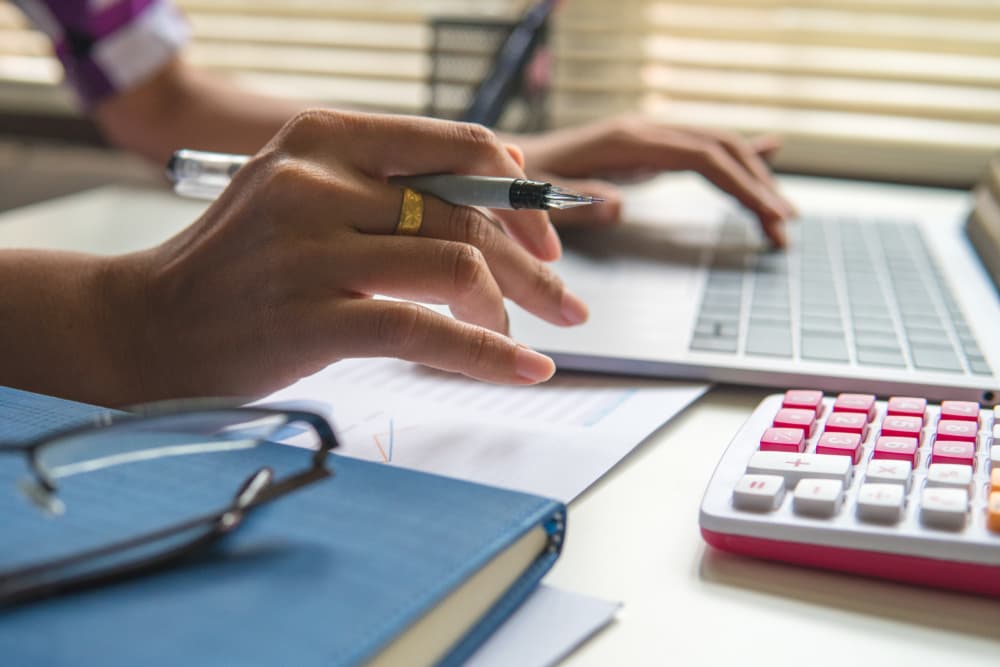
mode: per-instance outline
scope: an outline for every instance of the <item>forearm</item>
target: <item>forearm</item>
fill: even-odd
[[[130,281],[112,279],[109,270],[113,260],[84,254],[49,251],[0,249],[0,351],[0,384],[105,405],[129,403],[138,381],[130,360],[135,358],[130,327],[136,326],[136,315],[123,309],[120,291]]]
[[[281,127],[285,122],[305,105],[294,101],[260,95],[242,89],[219,76],[188,66],[180,59],[175,59],[152,78],[139,86],[102,102],[94,110],[93,116],[104,134],[112,143],[137,152],[159,163],[164,163],[176,149],[185,148],[252,154],[261,148]]]

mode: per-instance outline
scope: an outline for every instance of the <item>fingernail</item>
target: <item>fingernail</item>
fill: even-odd
[[[580,324],[586,321],[589,316],[589,310],[586,304],[578,297],[568,290],[564,290],[561,301],[561,314],[566,323],[572,325]]]
[[[517,345],[515,352],[515,373],[521,378],[533,383],[541,382],[549,379],[555,373],[555,364],[550,358],[522,345]]]

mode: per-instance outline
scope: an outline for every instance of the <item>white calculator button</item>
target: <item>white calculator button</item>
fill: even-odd
[[[849,485],[852,469],[851,457],[833,455],[777,452],[773,451],[757,451],[751,457],[746,471],[751,474],[780,475],[784,478],[787,486],[794,489],[799,480],[807,477],[837,480],[843,486]]]
[[[796,486],[793,495],[793,509],[796,514],[817,517],[831,517],[838,512],[843,500],[843,486],[839,480],[823,478],[802,478]]]
[[[971,467],[965,465],[951,464],[942,464],[938,463],[929,465],[926,478],[928,487],[949,487],[967,489],[971,487],[973,476],[973,472]]]
[[[892,483],[902,485],[905,491],[909,489],[912,470],[912,465],[910,461],[906,461],[886,459],[872,459],[867,466],[865,477],[865,483]]]
[[[967,490],[952,488],[928,487],[923,489],[921,497],[921,520],[925,525],[955,530],[965,527],[969,499]]]
[[[905,494],[904,487],[897,483],[866,483],[861,485],[858,494],[856,503],[858,516],[861,520],[882,523],[896,523],[901,519],[905,502]]]
[[[733,503],[736,508],[753,511],[772,511],[779,506],[785,495],[785,483],[783,477],[776,475],[766,475],[746,474],[736,484],[733,494]]]
[[[995,469],[1000,468],[1000,445],[994,444],[990,449],[990,459],[989,466],[991,471]]]

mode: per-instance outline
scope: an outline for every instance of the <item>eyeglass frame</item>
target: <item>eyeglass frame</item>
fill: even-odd
[[[23,443],[0,443],[0,454],[25,454],[33,479],[43,491],[54,496],[58,488],[39,461],[39,453],[44,446],[53,442],[114,427],[118,425],[175,416],[230,412],[258,416],[285,416],[285,424],[303,422],[312,427],[320,443],[311,458],[313,464],[307,469],[274,483],[272,468],[260,468],[245,480],[226,507],[153,531],[40,563],[0,572],[0,608],[61,594],[99,586],[139,576],[165,566],[197,552],[239,527],[252,510],[310,484],[336,475],[327,465],[328,454],[339,445],[333,428],[325,417],[306,410],[269,408],[265,406],[236,406],[182,402],[139,407],[140,412],[102,413],[97,423],[85,424],[56,431]],[[5,587],[23,577],[37,576],[143,546],[195,529],[200,526],[210,527],[205,533],[163,552],[90,573],[32,584],[6,593]]]

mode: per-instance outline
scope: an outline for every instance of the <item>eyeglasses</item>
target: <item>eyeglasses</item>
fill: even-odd
[[[121,415],[102,415],[101,423],[62,431],[31,442],[0,445],[0,454],[24,455],[28,474],[16,483],[21,492],[47,514],[57,518],[47,526],[37,517],[14,516],[14,540],[4,538],[10,551],[0,554],[0,607],[132,577],[169,564],[206,547],[240,526],[250,513],[262,505],[334,474],[327,466],[328,453],[338,445],[331,425],[320,415],[304,411],[258,407],[187,406],[154,406]],[[173,506],[189,507],[202,497],[212,497],[208,472],[232,470],[233,453],[259,449],[259,457],[241,455],[238,460],[252,469],[230,499],[226,493],[212,500],[216,509],[206,512],[188,512],[179,517],[159,510]],[[308,465],[276,474],[271,465],[258,465],[269,453],[261,444],[278,439],[287,433],[299,433],[311,431],[318,448],[300,450]],[[69,544],[68,549],[44,549],[40,559],[31,540],[18,542],[18,529],[30,534],[37,529],[48,533],[48,543]],[[106,542],[107,527],[123,512],[134,519]],[[60,525],[60,519],[73,516],[75,503],[81,506],[75,520]],[[68,480],[90,480],[67,491]],[[134,497],[117,497],[117,492],[127,487]],[[121,468],[134,469],[124,476]]]

